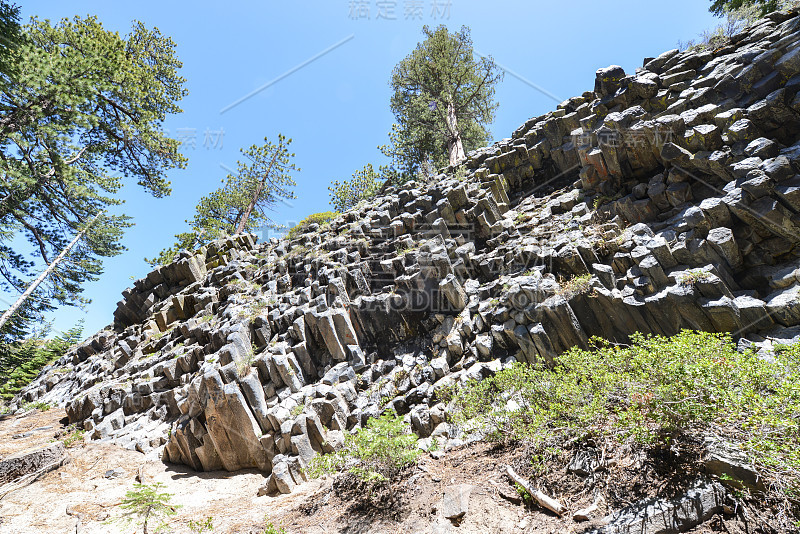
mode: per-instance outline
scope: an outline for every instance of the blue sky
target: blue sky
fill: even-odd
[[[86,286],[85,296],[93,300],[87,311],[66,307],[53,314],[55,330],[65,330],[84,317],[86,336],[109,324],[121,292],[150,270],[144,260],[173,242],[173,234],[185,230],[199,197],[218,187],[230,167],[235,169],[239,148],[277,138],[278,132],[292,138],[298,166],[296,200],[278,207],[272,219],[286,225],[317,212],[329,210],[327,187],[333,179],[346,178],[367,163],[383,163],[377,146],[385,143],[393,120],[389,107],[389,78],[393,66],[410,52],[420,39],[422,25],[446,24],[452,31],[465,24],[471,28],[475,49],[530,83],[507,73],[496,94],[500,106],[491,129],[495,139],[506,137],[527,119],[555,108],[557,102],[533,88],[537,85],[562,100],[592,89],[596,69],[617,63],[630,73],[646,58],[670,49],[718,23],[703,0],[676,0],[660,6],[633,0],[552,2],[529,0],[358,0],[183,2],[141,0],[137,2],[38,0],[22,6],[23,21],[34,15],[55,21],[64,17],[96,15],[107,29],[125,34],[136,19],[174,38],[189,94],[182,102],[183,114],[170,117],[165,126],[171,134],[185,141],[183,151],[189,160],[187,169],[171,171],[172,197],[153,199],[130,182],[124,190],[125,212],[134,217],[135,226],[124,237],[128,252],[106,261],[102,279]],[[223,109],[285,74],[290,74],[221,114]]]

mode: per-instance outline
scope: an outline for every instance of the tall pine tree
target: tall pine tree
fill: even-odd
[[[21,29],[20,38],[10,46],[0,47],[0,180],[0,286],[7,294],[22,291],[29,280],[45,267],[95,215],[122,203],[123,176],[131,179],[158,198],[171,193],[166,171],[186,164],[178,149],[178,142],[165,134],[161,125],[168,114],[181,112],[177,102],[185,95],[184,80],[176,73],[181,66],[172,40],[136,21],[126,37],[105,29],[95,17],[77,18],[53,23],[35,18]],[[102,271],[102,259],[122,252],[121,236],[130,218],[106,213],[97,219],[89,231],[36,295],[28,310],[44,311],[58,305],[80,304],[83,283],[96,279]],[[0,30],[14,27],[7,15],[6,5],[0,11]]]
[[[425,26],[422,31],[426,39],[419,43],[415,50],[393,69],[390,84],[392,88],[391,107],[397,121],[390,134],[390,143],[381,150],[392,159],[399,180],[412,178],[426,161],[438,166],[444,163],[456,164],[464,159],[466,152],[486,144],[490,138],[488,126],[493,120],[498,104],[494,101],[495,85],[502,80],[503,74],[490,57],[480,57],[474,51],[469,29],[465,27],[451,34],[444,25],[435,29]]]
[[[293,189],[297,185],[291,174],[301,171],[291,160],[296,156],[288,150],[292,141],[279,133],[278,143],[272,143],[265,136],[263,145],[253,145],[247,149],[239,149],[245,158],[237,162],[237,172],[227,176],[222,187],[201,198],[192,219],[185,221],[191,225],[191,231],[177,234],[175,245],[161,251],[157,257],[144,260],[153,266],[170,263],[181,250],[193,250],[223,236],[253,231],[265,224],[272,224],[267,212],[275,208],[278,201],[296,198]]]

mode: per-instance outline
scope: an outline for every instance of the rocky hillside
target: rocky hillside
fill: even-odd
[[[594,89],[564,102],[554,111],[527,121],[509,138],[469,154],[462,166],[448,168],[428,183],[408,183],[320,226],[312,223],[281,239],[258,244],[249,234],[214,243],[155,270],[124,292],[111,324],[51,366],[16,400],[57,403],[94,438],[144,452],[163,447],[163,460],[205,470],[256,468],[271,474],[263,491],[286,493],[306,478],[303,469],[314,455],[334,450],[349,432],[388,409],[406,415],[423,446],[433,437],[447,449],[469,440],[448,422],[448,410],[436,394],[449,384],[487,377],[515,361],[550,363],[570,346],[586,347],[591,335],[623,343],[634,332],[672,335],[683,329],[730,332],[744,345],[755,343],[766,352],[776,340],[795,340],[800,322],[800,18],[794,11],[772,14],[715,51],[668,51],[628,75],[616,65],[598,70]]]

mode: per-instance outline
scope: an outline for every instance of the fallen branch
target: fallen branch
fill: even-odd
[[[598,494],[595,498],[593,502],[589,507],[576,511],[573,515],[573,519],[576,521],[588,521],[593,513],[599,510],[598,502],[600,502],[600,498]]]
[[[559,501],[548,496],[540,491],[533,488],[528,481],[517,474],[511,466],[506,466],[506,471],[508,475],[515,483],[519,485],[533,497],[540,506],[549,510],[560,516],[562,516],[566,509]]]
[[[23,488],[39,479],[43,475],[57,469],[69,461],[69,457],[64,457],[41,468],[35,472],[27,474],[13,482],[10,482],[0,487],[0,501],[9,494]]]

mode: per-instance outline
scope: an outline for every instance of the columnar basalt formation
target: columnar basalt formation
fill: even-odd
[[[756,344],[768,351],[773,339],[793,339],[800,320],[800,18],[794,11],[771,14],[715,51],[668,51],[629,75],[616,65],[597,71],[594,90],[560,104],[555,111],[529,120],[509,138],[469,154],[460,168],[450,167],[428,183],[412,183],[393,189],[322,226],[311,225],[289,238],[259,243],[250,234],[219,241],[157,269],[125,291],[110,325],[48,368],[19,398],[65,404],[70,421],[83,426],[93,436],[143,451],[163,446],[163,459],[201,470],[257,468],[272,474],[265,491],[287,492],[305,477],[303,469],[315,455],[336,449],[347,433],[388,409],[407,415],[423,446],[435,437],[440,445],[455,446],[467,439],[447,422],[447,408],[436,396],[444,386],[491,375],[514,361],[551,363],[570,346],[586,347],[591,335],[622,342],[635,332],[671,335],[685,328],[733,333],[744,344]]]

